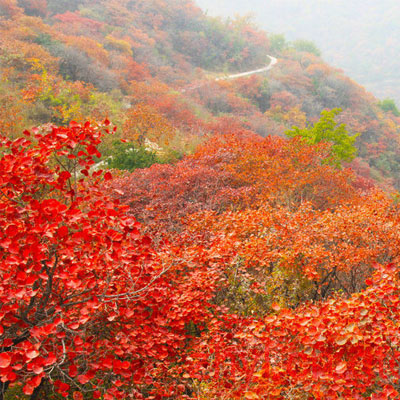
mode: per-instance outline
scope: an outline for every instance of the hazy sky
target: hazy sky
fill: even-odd
[[[232,16],[236,13],[243,14],[252,14],[256,23],[266,31],[274,33],[284,33],[289,40],[300,39],[313,40],[321,50],[324,59],[331,64],[345,70],[348,75],[360,83],[364,85],[378,97],[393,97],[400,103],[400,0],[240,0],[196,0],[198,5],[211,15]]]

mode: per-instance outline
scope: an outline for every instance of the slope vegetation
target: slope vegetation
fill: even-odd
[[[0,400],[185,399],[399,399],[400,311],[399,251],[400,208],[397,196],[388,194],[398,183],[398,112],[389,104],[378,104],[364,89],[322,62],[316,54],[288,49],[280,51],[273,69],[249,76],[217,81],[216,77],[257,70],[267,64],[271,44],[267,35],[241,18],[226,22],[205,16],[190,0],[63,1],[1,0],[0,40],[1,74],[0,95],[0,394]]]

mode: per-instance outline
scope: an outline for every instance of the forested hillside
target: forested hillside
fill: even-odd
[[[362,87],[322,61],[313,43],[285,43],[275,35],[268,36],[245,17],[226,21],[206,16],[192,0],[0,0],[0,400],[179,399],[400,399],[399,357],[400,353],[399,211],[400,113],[392,101],[380,102]],[[230,79],[229,75],[269,66],[264,72]]]
[[[251,14],[259,24],[270,32],[286,35],[289,40],[305,39],[314,41],[321,49],[325,60],[336,66],[344,69],[348,75],[363,85],[381,99],[393,97],[399,105],[400,101],[400,80],[398,59],[397,55],[400,49],[398,20],[400,16],[400,11],[397,0],[383,0],[378,3],[373,0],[354,0],[350,2],[343,0],[307,0],[271,0],[267,2],[260,0],[253,0],[246,2],[239,0],[199,0],[198,4],[212,15],[228,15],[232,16],[236,13]]]
[[[27,127],[48,123],[65,124],[72,120],[100,119],[107,116],[119,127],[118,134],[128,137],[141,136],[139,130],[146,131],[149,140],[169,142],[168,151],[181,155],[189,150],[181,143],[196,142],[198,138],[213,132],[228,118],[236,125],[262,135],[275,134],[283,135],[286,129],[316,120],[323,109],[339,107],[343,110],[338,121],[346,123],[351,134],[361,133],[357,143],[360,159],[356,162],[359,169],[370,169],[369,173],[384,184],[396,185],[399,149],[397,138],[398,112],[394,104],[381,104],[340,72],[323,63],[319,57],[296,45],[287,47],[275,39],[271,43],[266,35],[245,18],[224,22],[216,18],[206,17],[194,3],[186,1],[121,1],[115,2],[88,1],[62,2],[58,1],[16,2],[10,0],[2,2],[1,43],[1,58],[2,78],[0,91],[2,108],[1,124],[13,136]],[[257,75],[234,81],[213,81],[218,73],[241,72],[267,65],[269,53],[277,55],[280,61],[268,75]],[[135,121],[142,118],[147,121],[134,128]],[[157,123],[164,124],[160,130],[155,127]]]

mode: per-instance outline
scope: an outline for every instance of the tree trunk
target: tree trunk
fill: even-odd
[[[45,381],[43,378],[39,386],[35,388],[31,396],[30,395],[30,400],[42,400],[47,399],[47,396],[43,397],[39,397],[42,390],[44,386],[45,382]]]
[[[9,384],[9,382],[4,382],[6,383],[0,382],[0,400],[4,400],[5,398],[5,394],[8,388]]]

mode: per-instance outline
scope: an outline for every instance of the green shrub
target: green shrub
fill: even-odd
[[[351,161],[356,156],[357,150],[354,144],[359,134],[350,136],[348,132],[345,124],[336,125],[335,118],[342,110],[337,108],[330,111],[322,111],[320,120],[313,125],[303,129],[296,127],[286,132],[286,136],[293,137],[301,136],[307,143],[314,144],[321,142],[325,142],[332,143],[331,151],[332,155],[330,162],[338,167],[339,167],[342,161]]]
[[[381,109],[386,112],[392,112],[393,115],[398,117],[400,116],[400,112],[397,107],[394,100],[392,99],[385,99],[381,101],[378,104]]]
[[[297,40],[293,42],[292,41],[292,46],[295,50],[303,52],[307,52],[313,54],[317,56],[321,56],[321,52],[318,48],[312,41],[304,40]]]
[[[160,163],[160,159],[155,153],[148,150],[144,147],[135,146],[134,144],[130,143],[123,143],[119,141],[115,141],[113,144],[113,148],[110,157],[106,160],[109,168],[132,171],[138,168],[147,168],[156,163]]]

